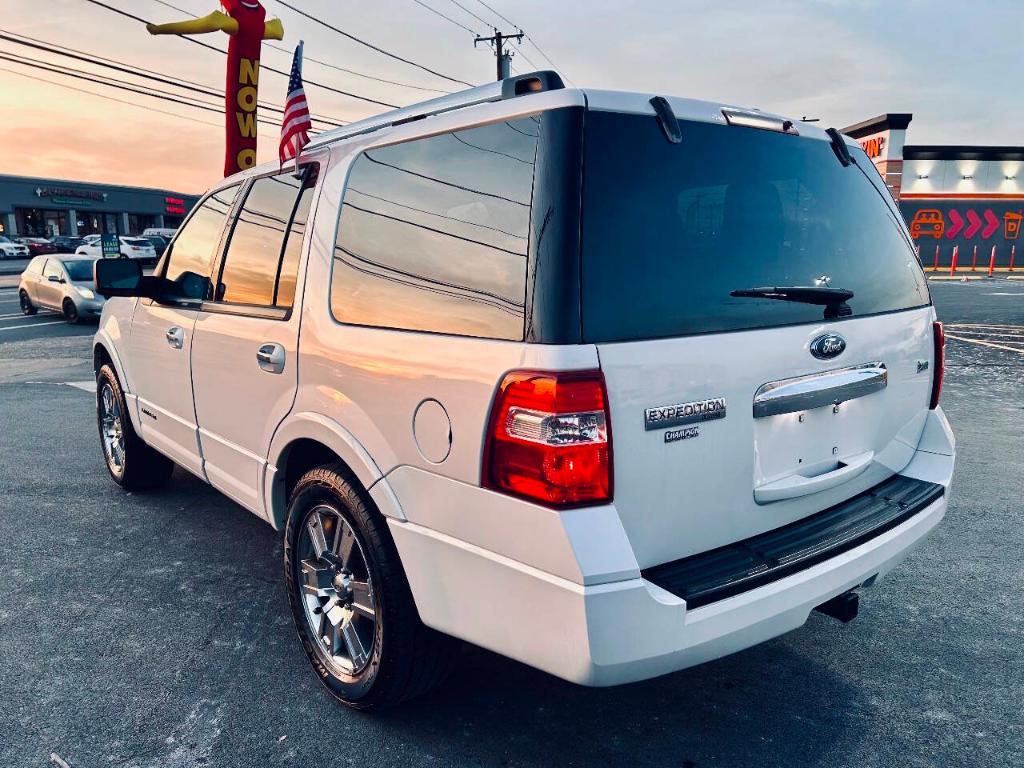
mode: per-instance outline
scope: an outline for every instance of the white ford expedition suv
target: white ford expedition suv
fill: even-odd
[[[99,260],[94,277],[107,301],[95,343],[98,424],[105,462],[114,481],[128,490],[156,486],[182,466],[284,533],[284,575],[300,640],[321,681],[341,700],[360,709],[391,704],[426,691],[450,670],[461,638],[578,684],[606,686],[657,676],[736,651],[801,626],[814,609],[847,621],[857,612],[857,590],[892,569],[936,527],[946,510],[955,443],[939,404],[944,340],[909,234],[885,185],[861,149],[838,133],[765,113],[685,99],[564,88],[555,74],[542,72],[505,80],[316,135],[293,170],[264,165],[225,180],[198,202],[150,278],[131,260]]]

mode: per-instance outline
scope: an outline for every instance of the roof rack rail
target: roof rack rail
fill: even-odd
[[[537,71],[493,82],[376,115],[318,134],[310,139],[306,148],[311,148],[342,139],[364,134],[384,127],[401,124],[475,105],[509,99],[525,95],[564,88],[563,81],[555,71]]]

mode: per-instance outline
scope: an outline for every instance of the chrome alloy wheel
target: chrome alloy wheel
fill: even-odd
[[[377,607],[366,558],[352,527],[334,507],[319,505],[311,510],[302,527],[297,544],[299,567],[298,577],[305,614],[318,656],[332,669],[351,676],[362,671],[371,659],[375,643]]]
[[[99,401],[101,429],[101,436],[105,458],[112,472],[119,477],[124,468],[125,446],[122,417],[117,399],[110,384],[105,380],[101,387]]]

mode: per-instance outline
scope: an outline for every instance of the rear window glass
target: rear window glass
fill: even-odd
[[[125,238],[124,241],[127,244],[132,246],[147,247],[151,246],[152,244],[149,240],[145,239],[129,238]]]
[[[928,304],[930,300],[922,271],[887,192],[875,185],[860,152],[857,164],[843,168],[828,142],[744,127],[682,122],[683,143],[669,144],[652,116],[589,111],[586,118],[582,243],[583,332],[588,341],[633,340],[817,322],[823,320],[823,306],[760,298],[733,298],[731,291],[774,286],[824,286],[852,290],[855,296],[847,302],[853,317],[901,310]]]

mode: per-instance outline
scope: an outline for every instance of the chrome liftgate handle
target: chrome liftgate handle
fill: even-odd
[[[753,417],[760,418],[803,411],[830,405],[835,405],[885,389],[887,385],[887,370],[884,363],[874,362],[861,365],[767,383],[761,386],[755,394],[753,402]]]

